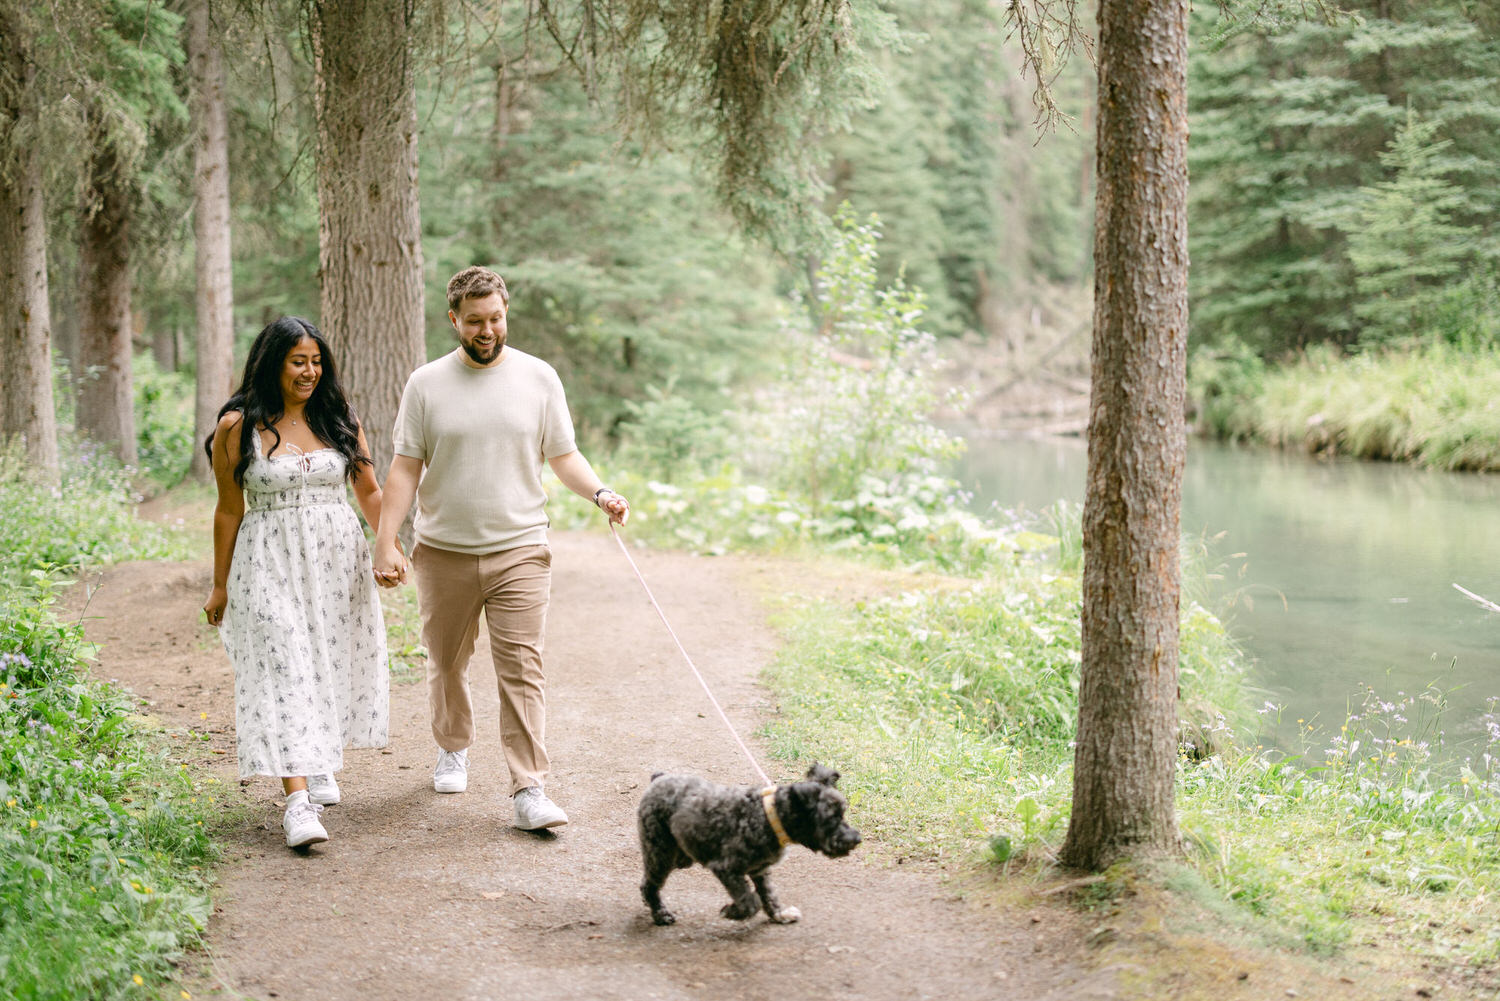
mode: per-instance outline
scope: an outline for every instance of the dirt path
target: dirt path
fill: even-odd
[[[345,801],[324,814],[332,840],[303,856],[284,848],[279,788],[263,777],[241,788],[234,773],[232,669],[198,610],[210,582],[208,564],[128,564],[106,572],[89,602],[87,632],[103,645],[98,672],[133,689],[177,736],[188,760],[201,760],[249,809],[253,821],[231,833],[209,933],[210,955],[194,993],[261,998],[372,1001],[414,997],[564,999],[786,998],[1086,1000],[1116,996],[1110,971],[1088,977],[1061,941],[1038,945],[1038,927],[1024,915],[990,910],[961,899],[936,869],[892,865],[863,850],[836,862],[794,846],[772,875],[783,900],[804,912],[799,925],[719,919],[722,891],[702,868],[675,874],[664,892],[680,923],[655,928],[641,902],[633,813],[644,783],[655,770],[689,770],[723,782],[749,783],[754,776],[716,717],[607,534],[555,534],[554,597],[548,626],[550,791],[573,820],[558,835],[513,830],[488,651],[481,646],[470,672],[482,724],[467,795],[438,796],[429,785],[434,753],[422,683],[392,686],[390,748],[349,753],[340,779]],[[729,714],[775,779],[795,777],[795,770],[770,761],[750,735],[773,708],[756,679],[777,645],[753,593],[797,586],[773,565],[648,552],[637,559],[668,616]]]

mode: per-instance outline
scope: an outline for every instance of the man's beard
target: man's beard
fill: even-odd
[[[465,352],[476,364],[487,365],[494,361],[500,354],[504,347],[506,341],[502,338],[498,338],[489,350],[481,350],[469,341],[460,340],[460,345]]]

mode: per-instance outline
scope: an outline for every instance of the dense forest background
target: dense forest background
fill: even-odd
[[[860,57],[840,108],[812,138],[821,174],[813,208],[786,226],[732,204],[716,186],[714,153],[690,114],[639,128],[643,79],[628,59],[591,63],[581,40],[587,4],[559,23],[560,5],[440,5],[412,10],[428,356],[450,343],[441,288],[450,273],[474,261],[501,269],[515,290],[514,340],[561,370],[581,429],[592,441],[617,440],[640,405],[711,416],[778,364],[788,324],[816,322],[819,281],[838,205],[879,220],[876,283],[921,290],[921,326],[946,344],[1020,369],[1088,323],[1092,235],[1092,66],[1076,58],[1050,82],[1067,121],[1041,130],[1018,44],[1001,6],[976,0],[850,7]],[[1331,19],[1243,21],[1231,6],[1202,5],[1191,21],[1192,341],[1201,352],[1274,360],[1323,341],[1350,352],[1420,341],[1493,341],[1500,299],[1500,13],[1471,0],[1368,0]],[[85,357],[92,305],[99,297],[96,226],[120,203],[126,206],[134,394],[181,395],[159,374],[194,372],[193,140],[182,12],[151,0],[79,0],[42,19],[7,14],[35,43],[6,76],[6,144],[39,150],[44,161],[47,273],[61,417],[71,418],[73,394],[107,375]],[[265,321],[288,312],[319,320],[319,218],[313,64],[307,13],[296,5],[211,4],[211,30],[224,51],[232,215],[234,332],[240,351]],[[158,453],[149,412],[136,432],[147,455]]]

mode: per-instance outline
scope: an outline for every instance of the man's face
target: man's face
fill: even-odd
[[[505,344],[507,335],[506,316],[507,308],[500,294],[496,292],[482,298],[467,298],[460,301],[457,311],[450,310],[448,315],[455,328],[460,343],[469,361],[477,367],[488,367],[498,362]]]

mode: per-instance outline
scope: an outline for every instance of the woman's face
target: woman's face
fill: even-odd
[[[317,343],[311,336],[304,336],[286,355],[281,373],[281,385],[285,406],[304,406],[313,394],[321,377],[322,367],[322,357]]]

